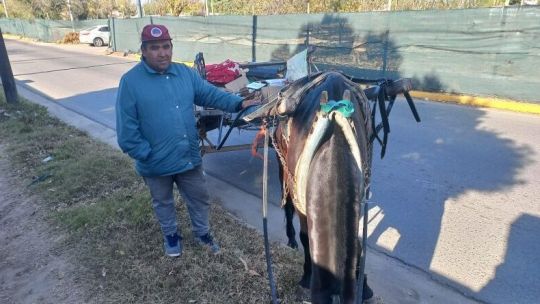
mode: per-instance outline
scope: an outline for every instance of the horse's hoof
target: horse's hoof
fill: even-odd
[[[298,243],[294,240],[290,241],[289,241],[287,245],[291,248],[294,249],[298,249]]]
[[[301,287],[308,290],[310,289],[310,277],[308,276],[303,276],[301,280],[298,283],[299,287]]]
[[[303,303],[303,302],[310,301],[310,293],[311,295],[310,289],[303,288],[302,286],[298,285],[295,292],[296,301]]]

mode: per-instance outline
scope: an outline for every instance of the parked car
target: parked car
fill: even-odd
[[[98,25],[79,31],[79,39],[80,43],[83,43],[93,45],[97,47],[100,47],[105,45],[109,45],[110,37],[110,33],[108,25]]]

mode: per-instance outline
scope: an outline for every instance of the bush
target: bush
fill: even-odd
[[[78,44],[79,42],[79,33],[77,32],[69,32],[71,33],[67,33],[64,37],[60,42],[60,43],[65,44]]]

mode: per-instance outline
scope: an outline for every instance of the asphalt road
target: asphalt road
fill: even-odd
[[[418,101],[417,106],[423,121],[419,125],[414,121],[405,103],[397,103],[390,118],[391,131],[386,158],[382,160],[377,156],[381,148],[375,145],[372,188],[374,205],[370,209],[369,242],[372,248],[405,264],[426,272],[435,280],[452,287],[473,298],[490,303],[538,303],[540,299],[540,144],[540,116],[522,114],[423,101]],[[56,101],[60,105],[75,111],[110,128],[114,128],[114,106],[116,89],[120,76],[136,63],[123,58],[103,56],[104,50],[85,46],[52,46],[7,40],[6,44],[15,76],[18,81]],[[261,161],[251,156],[247,150],[205,156],[205,168],[209,174],[256,196],[260,193]],[[279,193],[273,160],[270,191],[272,203],[278,204]],[[234,132],[230,143],[249,143],[254,134]]]

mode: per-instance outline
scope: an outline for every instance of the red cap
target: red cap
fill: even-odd
[[[164,40],[172,40],[170,37],[168,30],[164,25],[150,24],[144,27],[141,34],[141,42],[153,41]]]

